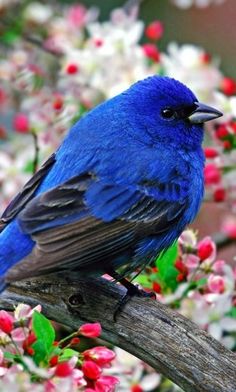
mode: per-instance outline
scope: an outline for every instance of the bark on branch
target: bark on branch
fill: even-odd
[[[194,323],[163,305],[151,299],[134,297],[118,316],[116,323],[113,319],[114,309],[125,292],[123,288],[102,278],[88,281],[79,281],[74,277],[63,277],[56,275],[21,282],[13,285],[0,296],[0,307],[6,309],[12,309],[16,303],[25,302],[31,305],[42,304],[44,313],[48,317],[75,330],[85,321],[90,322],[99,321],[103,328],[103,338],[107,341],[122,348],[140,358],[181,387],[185,392],[236,392],[236,355],[225,348],[218,342],[197,327]]]

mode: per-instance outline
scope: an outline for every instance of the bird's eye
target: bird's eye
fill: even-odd
[[[173,119],[175,116],[175,111],[173,109],[169,108],[165,108],[161,110],[161,114],[164,119]]]

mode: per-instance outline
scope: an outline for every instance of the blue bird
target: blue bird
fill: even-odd
[[[219,111],[198,102],[197,98],[185,85],[171,78],[157,76],[153,76],[136,83],[119,95],[99,105],[82,118],[73,126],[57,151],[50,157],[13,200],[2,215],[0,241],[0,276],[2,290],[9,282],[56,271],[77,271],[82,276],[95,276],[107,273],[117,278],[116,270],[121,268],[121,277],[153,262],[157,255],[175,242],[187,224],[193,221],[200,207],[204,190],[203,174],[204,156],[201,146],[203,138],[203,122],[222,116]]]

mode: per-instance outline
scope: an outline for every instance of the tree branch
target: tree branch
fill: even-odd
[[[0,296],[0,307],[6,309],[12,309],[16,303],[25,302],[31,305],[42,304],[44,313],[49,318],[76,330],[85,321],[90,322],[99,321],[103,328],[103,338],[111,343],[120,347],[146,362],[182,388],[187,392],[236,392],[236,355],[225,348],[218,342],[201,330],[192,322],[158,302],[148,298],[135,297],[129,302],[118,316],[116,322],[113,319],[114,309],[125,292],[123,288],[102,278],[88,281],[79,281],[74,277],[64,278],[58,275],[51,275],[14,284]]]
[[[222,249],[232,244],[232,243],[236,243],[236,240],[234,238],[230,238],[225,234],[221,232],[217,232],[219,233],[214,233],[212,236],[213,241],[215,242],[218,250],[221,249]]]

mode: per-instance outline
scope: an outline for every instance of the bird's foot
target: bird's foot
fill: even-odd
[[[141,289],[137,286],[135,285],[131,285],[133,286],[132,289],[127,289],[127,291],[124,296],[120,299],[115,309],[113,317],[115,322],[117,321],[117,318],[124,308],[127,303],[131,300],[133,296],[136,296],[146,298],[156,299],[156,296],[154,292],[146,292],[145,290]]]
[[[117,316],[121,313],[125,306],[129,301],[132,297],[136,296],[145,298],[149,298],[156,299],[156,294],[153,292],[147,292],[130,282],[126,279],[118,276],[120,275],[114,271],[111,272],[109,272],[109,275],[113,277],[123,285],[127,290],[127,291],[124,296],[120,299],[116,307],[115,306],[114,316],[113,314],[114,321],[117,321]]]

